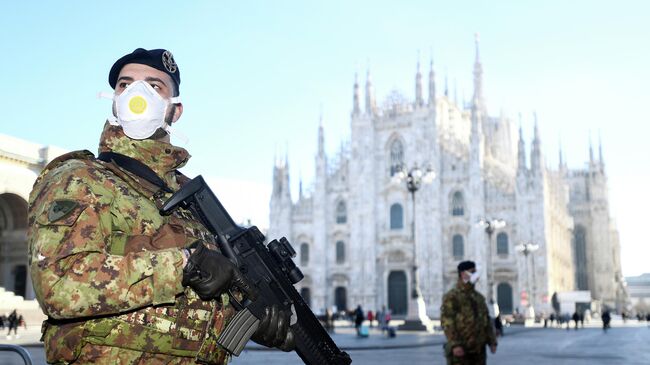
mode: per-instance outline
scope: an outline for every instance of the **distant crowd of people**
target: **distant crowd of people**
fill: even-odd
[[[575,311],[572,316],[568,313],[559,314],[551,313],[548,317],[544,314],[542,315],[542,319],[544,323],[544,327],[553,327],[562,328],[566,323],[566,330],[570,329],[572,320],[574,323],[574,327],[576,330],[580,327],[584,328],[585,314],[584,312]]]
[[[572,316],[567,313],[561,314],[551,313],[548,317],[544,314],[541,315],[541,321],[542,319],[545,327],[551,327],[562,328],[566,325],[568,331],[571,327],[571,323],[573,320],[573,328],[577,330],[579,328],[584,328],[585,316],[591,317],[588,312],[590,311],[582,312],[575,311]],[[612,314],[609,308],[603,308],[600,314],[600,318],[602,322],[603,330],[606,331],[610,328],[612,318]],[[650,313],[636,313],[635,317],[639,322],[644,321],[648,321],[648,325],[650,326]],[[621,314],[621,318],[624,324],[631,318],[631,315],[627,312],[623,311]]]
[[[328,308],[325,312],[324,318],[322,318],[323,324],[328,332],[333,332],[335,328],[334,323],[334,319],[341,319],[353,321],[357,335],[361,337],[367,337],[369,334],[369,329],[376,326],[379,330],[380,328],[382,334],[386,334],[390,337],[394,337],[396,332],[394,328],[390,326],[391,316],[391,311],[382,305],[382,309],[376,312],[371,310],[365,312],[359,304],[353,311],[347,311],[345,310],[335,313]],[[365,324],[367,320],[367,327]]]

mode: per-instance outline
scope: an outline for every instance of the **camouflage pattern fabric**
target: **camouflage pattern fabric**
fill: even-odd
[[[480,353],[467,353],[462,357],[457,357],[446,355],[447,365],[486,365],[487,356],[484,348]]]
[[[441,323],[448,341],[445,347],[445,353],[449,364],[485,364],[485,345],[497,345],[497,343],[484,296],[475,290],[473,285],[459,280],[455,287],[445,294],[441,308]],[[454,357],[451,350],[457,346],[462,346],[466,355],[464,359]]]
[[[37,179],[29,200],[29,261],[35,293],[41,307],[52,320],[44,323],[43,333],[47,362],[54,363],[137,364],[178,364],[195,363],[195,357],[208,364],[223,364],[228,362],[227,354],[215,345],[216,338],[234,314],[233,308],[219,298],[203,302],[192,290],[181,286],[183,258],[180,248],[199,240],[216,250],[212,237],[190,212],[180,209],[169,217],[159,216],[158,209],[172,193],[163,193],[159,188],[111,163],[96,160],[89,151],[78,151],[63,156],[51,162]],[[146,164],[162,178],[172,190],[178,189],[185,178],[176,170],[185,165],[190,156],[184,149],[154,140],[132,140],[124,135],[121,128],[107,123],[101,137],[100,152],[111,151],[132,157]]]

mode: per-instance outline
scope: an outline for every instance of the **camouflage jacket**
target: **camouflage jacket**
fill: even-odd
[[[235,312],[226,300],[201,301],[191,289],[182,287],[183,247],[199,239],[211,246],[212,237],[188,211],[179,210],[169,217],[159,215],[158,208],[172,195],[113,164],[97,160],[89,151],[77,151],[63,156],[51,162],[39,176],[30,195],[28,240],[31,275],[37,299],[49,319],[44,325],[43,337],[48,362],[73,362],[83,347],[92,345],[120,347],[145,353],[198,358],[213,365],[228,361],[226,354],[216,347],[216,337]],[[185,165],[190,156],[186,150],[166,143],[150,140],[133,140],[125,136],[120,128],[106,124],[100,142],[99,152],[111,151],[132,157],[146,164],[173,190],[177,190],[185,178],[176,170]]]
[[[497,343],[492,324],[489,315],[485,297],[474,289],[474,285],[459,280],[456,286],[444,295],[441,310],[441,324],[444,330],[448,343],[447,347],[449,351],[456,346],[462,346],[465,351],[471,353],[477,353],[483,350],[485,345],[491,345]]]

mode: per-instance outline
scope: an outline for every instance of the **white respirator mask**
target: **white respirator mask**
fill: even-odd
[[[159,127],[171,135],[172,129],[165,121],[165,116],[170,104],[176,104],[180,103],[180,97],[173,97],[166,100],[150,85],[142,80],[131,83],[120,95],[114,95],[112,98],[115,103],[117,118],[109,118],[109,123],[113,125],[117,125],[121,126],[125,134],[132,139],[142,140],[151,137]]]
[[[471,273],[469,280],[470,283],[473,284],[477,284],[475,283],[479,280],[480,276],[480,275],[478,271],[476,272]]]
[[[479,271],[471,273],[473,272],[466,271],[466,273],[470,275],[468,279],[466,279],[462,280],[466,283],[474,284],[479,280],[480,276]]]

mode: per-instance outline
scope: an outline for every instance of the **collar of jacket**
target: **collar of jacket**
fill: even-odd
[[[465,283],[462,279],[463,278],[459,278],[457,283],[457,287],[462,290],[468,291],[474,289],[474,284],[468,283],[470,282]]]
[[[171,188],[175,189],[179,186],[176,180],[176,170],[185,166],[191,156],[185,148],[177,147],[165,142],[150,139],[140,140],[131,139],[124,134],[121,127],[112,125],[106,122],[100,139],[99,152],[113,152],[122,154],[135,159],[145,164],[149,167],[168,184]]]

